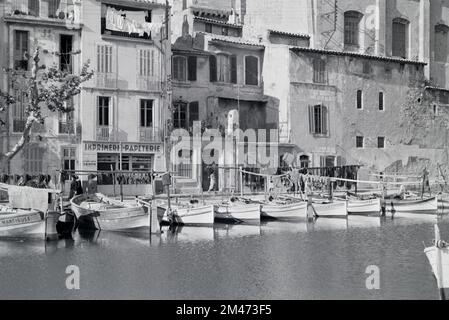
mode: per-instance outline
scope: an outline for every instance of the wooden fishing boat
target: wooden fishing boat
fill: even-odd
[[[313,202],[312,205],[313,208],[316,216],[324,218],[325,217],[341,217],[346,218],[348,215],[347,206],[347,202],[345,201],[321,201],[319,202]]]
[[[14,237],[29,236],[45,238],[45,233],[46,233],[44,213],[36,210],[16,209],[5,206],[0,206],[0,237]]]
[[[425,199],[392,199],[386,200],[387,209],[392,212],[420,213],[437,213],[438,207],[438,202],[437,197],[433,197]]]
[[[297,201],[296,202],[290,201],[280,201],[279,200],[266,203],[262,204],[261,209],[262,217],[284,220],[285,219],[307,219],[307,202],[303,202]]]
[[[162,205],[158,206],[157,211],[158,216],[159,220],[162,224],[170,224],[170,222],[175,225],[207,226],[211,226],[214,222],[215,212],[215,205],[207,205],[183,204],[179,204],[179,203],[171,206],[171,215],[172,221],[170,221],[170,217],[167,211],[167,205]]]
[[[349,198],[351,199],[348,199],[347,208],[348,214],[379,214],[381,210],[381,200],[378,198],[366,200],[362,200],[353,198]]]
[[[215,206],[215,219],[220,220],[228,220],[244,222],[260,222],[261,214],[261,205],[258,203],[251,203],[253,202],[245,203],[246,202],[235,200],[236,201],[231,201],[223,203],[220,203]]]
[[[94,195],[82,195],[74,197],[71,201],[71,208],[79,220],[80,228],[84,228],[102,230],[123,230],[134,229],[144,227],[149,227],[149,217],[143,207],[133,205],[129,203],[123,203],[119,201],[111,199],[101,194],[96,194]]]

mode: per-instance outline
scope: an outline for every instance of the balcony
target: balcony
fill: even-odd
[[[97,73],[95,74],[96,80],[96,86],[100,88],[116,88],[117,86],[117,78],[115,73]]]
[[[96,128],[96,140],[99,141],[109,142],[112,141],[113,137],[111,130],[112,129],[108,126],[101,126]]]
[[[162,136],[163,134],[162,130],[160,130],[153,128],[146,128],[140,127],[139,132],[139,141],[147,143],[152,142],[160,142],[164,141]]]
[[[75,134],[75,125],[73,122],[69,123],[63,122],[59,122],[59,127],[58,125],[59,130],[58,133],[64,135]]]
[[[137,86],[138,90],[146,91],[159,92],[161,91],[161,81],[159,80],[155,77],[137,76]]]
[[[73,28],[80,28],[81,1],[57,0],[6,0],[5,11],[6,13],[5,20],[12,22],[20,21],[26,23],[34,24],[59,25],[69,25]]]
[[[106,19],[107,18],[101,18],[101,34],[105,36],[107,36],[132,40],[132,39],[141,40],[147,40],[151,41],[152,40],[151,33],[144,32],[141,36],[139,33],[128,32],[115,30],[111,30],[107,28]]]

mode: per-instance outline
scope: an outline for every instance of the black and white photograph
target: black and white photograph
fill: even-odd
[[[269,318],[281,310],[273,301],[325,301],[448,300],[449,289],[449,0],[0,0],[0,300],[113,300],[173,301],[166,314],[177,317],[220,318],[245,315],[257,319]]]

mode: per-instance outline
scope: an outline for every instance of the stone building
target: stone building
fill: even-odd
[[[43,50],[44,62],[48,65],[54,62],[75,73],[79,72],[82,64],[88,60],[95,74],[91,80],[83,85],[82,92],[73,99],[75,111],[68,115],[49,114],[43,126],[35,129],[32,143],[11,162],[10,172],[17,174],[56,174],[58,170],[108,171],[115,170],[148,172],[152,170],[160,171],[165,170],[165,162],[163,138],[164,125],[170,116],[166,113],[170,90],[166,81],[171,70],[170,64],[171,46],[169,22],[164,21],[168,15],[164,1],[110,0],[86,0],[82,1],[54,0],[35,0],[17,1],[3,0],[1,26],[3,31],[1,39],[7,39],[7,43],[0,48],[10,48],[7,55],[0,55],[1,65],[22,69],[29,72],[29,62],[22,59],[23,53],[31,51],[38,44]],[[2,150],[7,150],[17,141],[23,121],[23,103],[10,109],[8,131],[2,131]],[[111,195],[114,182],[111,175],[99,180],[100,191]],[[125,194],[147,194],[151,186],[125,187]],[[81,49],[81,54],[74,56],[67,54],[56,58],[52,51],[71,52]],[[77,14],[69,15],[74,21],[68,21],[66,17],[70,9]]]
[[[183,21],[181,30],[178,22],[178,34],[174,35],[172,66],[173,84],[173,120],[174,128],[184,128],[188,130],[192,128],[194,121],[201,121],[204,128],[217,129],[224,133],[228,125],[228,115],[235,110],[238,115],[238,128],[244,131],[248,129],[278,129],[279,112],[277,100],[264,94],[264,66],[265,46],[258,41],[242,39],[242,26],[236,19],[232,20],[232,10],[220,10],[197,6],[177,7],[175,2],[173,21]],[[207,190],[209,185],[207,165],[194,166],[184,163],[174,167],[181,190],[186,190],[187,185],[194,189],[201,179],[203,187]],[[229,184],[225,182],[225,170],[219,170],[217,186],[221,189],[229,188]],[[200,150],[193,150],[190,162],[200,163]],[[217,155],[216,164],[221,167],[225,165],[224,155]]]
[[[349,1],[320,0],[307,1],[268,1],[266,8],[259,1],[246,0],[246,16],[243,31],[244,36],[262,39],[265,44],[265,71],[271,70],[264,75],[265,92],[280,99],[280,114],[281,140],[296,156],[296,165],[309,166],[359,164],[364,166],[364,171],[406,171],[408,166],[414,170],[430,163],[434,174],[437,163],[447,163],[447,130],[437,123],[442,109],[447,107],[447,11],[447,1],[409,0],[388,1],[384,0]],[[432,97],[428,104],[434,112],[436,120],[428,123],[428,130],[411,133],[413,137],[403,138],[406,131],[402,125],[402,107],[410,96],[410,92],[423,78]],[[275,43],[270,37],[270,29],[275,28],[278,33],[309,36],[310,44]],[[273,69],[283,71],[275,73]]]

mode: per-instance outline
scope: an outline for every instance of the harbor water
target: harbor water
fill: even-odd
[[[428,262],[423,252],[425,243],[429,247],[434,236],[435,216],[425,216],[392,219],[388,218],[351,216],[347,219],[318,219],[315,223],[295,222],[265,222],[260,225],[217,225],[212,228],[185,227],[174,230],[165,229],[163,234],[150,236],[143,231],[138,233],[91,232],[74,232],[72,238],[47,243],[29,239],[0,240],[0,299],[226,299],[438,299],[438,290]],[[69,290],[66,285],[68,265],[79,267],[80,290]],[[378,267],[379,289],[368,289],[369,266]],[[438,221],[443,239],[449,240],[449,218]]]

